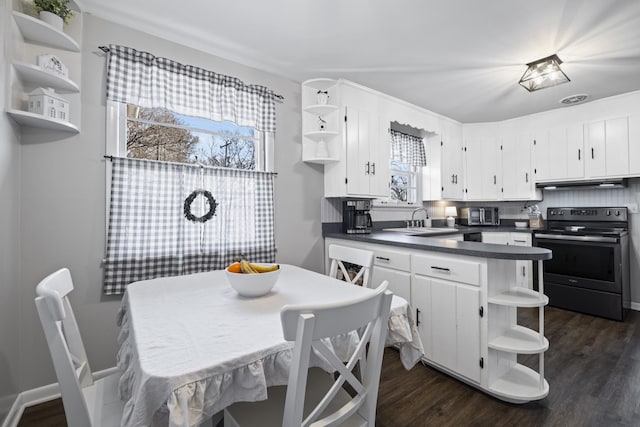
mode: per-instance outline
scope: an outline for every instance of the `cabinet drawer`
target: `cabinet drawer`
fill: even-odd
[[[523,233],[517,232],[519,233],[510,233],[510,241],[509,243],[516,246],[532,246],[532,237],[530,233]]]
[[[480,286],[480,270],[481,264],[477,262],[455,259],[455,258],[425,255],[413,255],[413,269],[414,273],[447,280],[470,284],[476,286]]]
[[[374,256],[374,265],[383,266],[409,272],[410,270],[410,253],[406,253],[388,249],[375,247],[377,248],[373,248]]]

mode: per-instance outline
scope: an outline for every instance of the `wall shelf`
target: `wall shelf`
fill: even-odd
[[[324,91],[336,85],[337,81],[333,79],[327,78],[318,78],[309,80],[303,82],[303,85],[318,90],[322,90]]]
[[[7,110],[7,114],[9,114],[15,122],[22,126],[25,126],[63,132],[78,133],[81,131],[74,124],[61,120],[48,118],[42,115],[19,110]]]
[[[50,25],[38,19],[14,10],[13,14],[15,20],[22,35],[26,41],[33,42],[45,46],[52,47],[74,52],[80,52],[80,46],[75,40],[63,32],[56,29]]]
[[[69,93],[76,93],[80,92],[79,86],[71,80],[65,77],[49,72],[38,66],[29,64],[18,63],[14,63],[13,66],[17,74],[24,83],[28,83],[35,86],[48,87],[55,89],[56,92]]]
[[[337,111],[338,107],[337,105],[327,104],[314,104],[316,105],[311,105],[304,108],[303,111],[307,112],[316,116],[323,116],[331,113]]]
[[[313,132],[308,132],[304,134],[304,136],[311,139],[315,141],[319,141],[324,139],[328,139],[330,138],[338,135],[338,132],[330,131],[311,131]]]
[[[324,164],[337,162],[340,160],[336,158],[309,158],[304,160],[306,161],[304,162],[320,164]]]

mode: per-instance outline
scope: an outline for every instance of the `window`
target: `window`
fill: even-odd
[[[418,184],[420,181],[420,168],[409,165],[409,164],[391,160],[390,163],[390,201],[398,204],[402,203],[411,204],[416,203],[418,192]]]
[[[250,127],[240,126],[230,122],[219,122],[203,118],[186,116],[164,109],[141,108],[134,105],[108,101],[110,112],[107,127],[116,134],[108,136],[107,153],[115,156],[183,163],[192,163],[212,166],[264,171],[271,170],[273,146],[265,134]]]

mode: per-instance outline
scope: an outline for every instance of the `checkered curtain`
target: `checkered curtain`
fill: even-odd
[[[390,129],[391,145],[391,159],[403,163],[409,164],[413,166],[426,166],[426,157],[424,145],[422,138],[410,135]]]
[[[253,262],[274,263],[276,253],[274,233],[273,173],[160,162],[128,158],[112,158],[112,186],[105,266],[104,294],[119,294],[124,292],[126,285],[134,281],[221,269],[231,263],[235,257],[243,256]],[[194,190],[208,190],[215,200],[216,208],[214,216],[204,223],[189,221],[184,213],[185,201]],[[200,193],[191,204],[191,213],[196,217],[203,217],[210,209],[207,199]]]
[[[255,85],[247,85],[237,78],[219,74],[196,67],[182,64],[165,58],[156,57],[149,53],[122,46],[110,45],[107,67],[107,99],[147,108],[162,108],[184,115],[207,118],[216,121],[229,121],[241,126],[248,126],[264,132],[275,132],[275,100],[279,97],[266,87]]]

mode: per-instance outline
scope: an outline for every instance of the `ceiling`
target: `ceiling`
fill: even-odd
[[[186,2],[171,0],[76,0],[84,11],[228,59],[287,77],[299,82],[316,77],[346,78],[464,123],[497,121],[563,107],[558,100],[570,95],[589,94],[586,102],[640,89],[640,1],[636,0],[394,0],[193,0]],[[528,63],[555,53],[565,62],[561,66],[572,82],[530,93],[517,83]]]

